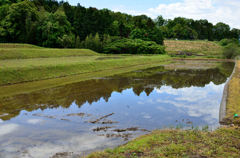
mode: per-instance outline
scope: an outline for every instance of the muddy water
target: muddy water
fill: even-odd
[[[117,75],[98,78],[82,82],[75,83],[35,92],[20,94],[14,96],[1,98],[0,105],[0,157],[76,157],[91,153],[93,151],[114,147],[123,144],[132,139],[140,135],[145,134],[155,129],[174,126],[182,126],[188,128],[195,126],[209,125],[212,130],[219,126],[219,109],[224,85],[233,70],[234,63],[204,62],[173,62],[171,64]]]

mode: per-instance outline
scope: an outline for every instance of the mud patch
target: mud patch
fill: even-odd
[[[99,127],[92,129],[93,132],[97,132],[102,131],[106,132],[107,130],[108,129],[116,127],[117,126],[105,126],[103,127]]]
[[[151,132],[151,131],[146,130],[148,129],[139,129],[139,127],[130,127],[132,128],[120,129],[115,129],[111,131],[116,132],[120,132],[133,131],[138,131]]]
[[[100,119],[95,119],[96,117],[93,118],[88,121],[84,121],[84,123],[100,124],[110,124],[119,123],[119,122],[106,119],[104,118],[106,118],[114,114],[115,113],[111,113],[111,114],[106,115],[99,118]]]
[[[53,119],[57,119],[55,117],[51,116],[44,115],[44,116],[41,114],[32,114],[32,116],[37,116],[49,118]]]
[[[123,138],[124,141],[126,141],[130,138],[132,137],[133,133],[129,133],[117,134],[111,133],[113,134],[100,134],[97,136],[104,136],[108,138]]]
[[[57,153],[53,156],[49,158],[67,158],[72,157],[73,152],[63,152],[59,153]]]
[[[68,114],[65,116],[85,116],[85,113],[74,113],[72,114]]]

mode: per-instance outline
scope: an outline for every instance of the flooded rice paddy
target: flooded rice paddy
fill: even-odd
[[[225,83],[232,72],[235,63],[223,62],[187,62],[182,61],[156,67],[110,76],[79,82],[44,90],[1,98],[0,105],[0,158],[25,157],[74,157],[83,156],[94,151],[110,148],[123,144],[139,135],[146,134],[152,130],[160,128],[169,128],[178,126],[188,128],[208,125],[210,129],[215,129],[220,126],[219,121],[219,108]]]

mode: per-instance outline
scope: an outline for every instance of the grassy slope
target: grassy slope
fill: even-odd
[[[57,49],[41,48],[43,49],[37,48],[0,48],[0,60],[11,59],[20,59],[39,58],[50,58],[61,57],[80,56],[98,56],[99,54],[93,51],[86,49]]]
[[[31,48],[42,49],[42,47],[37,46],[29,44],[25,44],[11,43],[0,43],[0,48],[9,48],[7,49],[12,48]]]
[[[116,148],[112,150],[108,149],[101,152],[96,152],[88,156],[89,158],[112,157],[160,157],[222,157],[239,157],[240,151],[240,145],[239,141],[240,137],[240,128],[229,129],[225,128],[220,128],[215,131],[211,132],[196,130],[172,130],[168,129],[164,130],[155,130],[150,134],[139,137],[131,141],[127,144]]]
[[[73,63],[82,62],[86,62],[93,61],[99,58],[99,56],[79,56],[77,57],[70,57],[52,58],[43,58],[25,59],[20,59],[2,60],[0,63],[0,68],[15,67],[22,67],[37,66],[52,65]]]
[[[158,55],[160,56],[144,57],[135,57],[123,59],[117,59],[105,60],[86,62],[82,62],[63,64],[51,65],[39,66],[17,67],[8,67],[0,68],[0,85],[12,84],[17,83],[33,81],[46,79],[66,76],[80,74],[100,71],[128,67],[153,63],[157,63],[163,61],[172,60],[172,58],[167,55]]]
[[[227,110],[227,114],[226,119],[227,117],[228,121],[239,124],[240,126],[240,117],[238,118],[234,118],[233,120],[234,113],[240,115],[240,60],[237,61],[237,65],[235,71],[235,72],[232,79],[229,84],[228,93]]]
[[[178,40],[180,41],[170,40],[165,40],[164,43],[165,46],[167,46],[166,51],[169,53],[176,53],[180,51],[184,51],[189,52],[196,54],[206,55],[221,56],[222,54],[222,47],[217,44],[213,42],[207,41],[184,41]]]

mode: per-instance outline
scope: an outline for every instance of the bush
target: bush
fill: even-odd
[[[239,41],[237,39],[233,38],[231,39],[223,39],[218,43],[222,46],[226,46],[231,43],[233,43],[237,45],[239,45]]]
[[[238,55],[240,54],[239,51],[239,49],[237,45],[233,43],[232,43],[228,44],[228,45],[224,47],[223,52],[223,57],[229,59],[233,59]]]
[[[165,47],[157,44],[155,42],[151,41],[144,41],[140,39],[122,39],[113,42],[104,47],[104,53],[109,54],[165,54]]]

